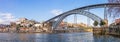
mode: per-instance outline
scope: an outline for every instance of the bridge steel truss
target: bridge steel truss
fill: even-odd
[[[104,8],[109,7],[107,8],[112,7],[120,7],[120,3],[105,3],[103,4],[99,4],[91,5],[87,6],[74,9],[63,13],[48,20],[43,23],[47,23],[57,18],[58,18],[56,22],[54,23],[52,27],[53,29],[57,28],[61,21],[66,17],[73,14],[78,14],[86,16],[90,18],[95,21],[98,21],[99,24],[102,19],[103,21],[103,19],[96,15],[87,11],[84,10],[88,10],[98,8]]]

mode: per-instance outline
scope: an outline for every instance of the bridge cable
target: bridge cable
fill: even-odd
[[[74,18],[74,23],[76,27],[77,25],[77,15],[75,13]]]
[[[90,23],[90,19],[91,18],[87,17],[87,27],[89,27]],[[89,13],[89,8],[88,11]]]
[[[68,21],[66,16],[65,23],[65,27],[69,28],[68,27]]]

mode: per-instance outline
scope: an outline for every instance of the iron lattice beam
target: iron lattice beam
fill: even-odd
[[[44,22],[45,23],[46,23],[59,17],[69,12],[79,10],[86,10],[91,9],[98,8],[111,7],[120,7],[120,3],[106,3],[102,4],[98,4],[86,6],[74,9],[63,13],[50,19]]]

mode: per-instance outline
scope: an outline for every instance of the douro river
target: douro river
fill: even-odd
[[[0,33],[0,42],[120,42],[120,38],[119,37],[115,37],[107,35],[93,35],[92,32],[81,32],[77,33],[66,33],[52,34],[47,34],[41,33],[43,34],[39,33]]]

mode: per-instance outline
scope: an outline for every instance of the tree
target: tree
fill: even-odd
[[[111,7],[107,7],[109,8],[107,9],[109,17],[114,17],[112,18],[119,17],[120,15],[120,7],[115,7],[109,6]],[[108,0],[109,3],[120,3],[120,0]]]
[[[100,26],[102,26],[106,24],[105,22],[101,20],[100,22]]]
[[[93,25],[96,26],[98,25],[98,22],[96,21],[94,21]]]

